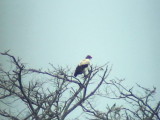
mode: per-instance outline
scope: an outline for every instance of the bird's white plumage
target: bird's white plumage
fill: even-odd
[[[87,65],[88,64],[89,65],[90,64],[90,60],[89,59],[85,59],[81,61],[79,65],[79,66],[83,65]]]

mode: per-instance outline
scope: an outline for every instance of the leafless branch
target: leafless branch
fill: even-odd
[[[100,66],[95,66],[91,65],[87,76],[74,77],[73,73],[69,67],[64,68],[60,66],[56,67],[52,64],[50,64],[52,68],[45,71],[41,69],[27,69],[26,65],[20,61],[22,60],[8,53],[10,52],[7,51],[0,54],[7,57],[11,60],[12,67],[9,71],[5,69],[0,66],[0,101],[3,105],[8,107],[8,109],[4,107],[0,108],[0,116],[10,119],[17,120],[28,120],[32,119],[37,120],[64,120],[70,115],[71,115],[76,108],[82,108],[84,114],[86,114],[88,119],[109,120],[118,120],[122,119],[133,120],[141,120],[160,119],[160,102],[153,107],[151,104],[153,98],[156,90],[156,87],[151,90],[143,87],[137,84],[137,87],[143,91],[142,95],[140,97],[135,91],[134,93],[134,88],[128,88],[122,84],[123,80],[113,80],[109,81],[108,78],[112,68],[108,66],[108,63],[104,65]],[[122,100],[126,102],[129,106],[120,105],[116,105],[116,103],[112,105],[107,105],[105,110],[100,110],[95,107],[93,103],[95,97],[101,98],[105,98],[107,102],[107,100],[115,100],[117,101]],[[14,109],[13,104],[17,102],[22,105],[25,105],[24,109],[20,110],[15,116],[11,110],[11,108]],[[30,78],[35,75],[40,78]],[[104,88],[108,91],[105,94]]]

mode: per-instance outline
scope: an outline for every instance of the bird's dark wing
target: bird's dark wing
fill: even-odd
[[[84,64],[86,65],[82,65],[80,66],[78,65],[75,71],[74,76],[76,77],[78,74],[82,74],[84,69],[89,66],[87,65],[89,64]]]

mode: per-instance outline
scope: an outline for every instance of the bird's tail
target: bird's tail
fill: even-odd
[[[75,78],[77,75],[76,71],[74,74]]]

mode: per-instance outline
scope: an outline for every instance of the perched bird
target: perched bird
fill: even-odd
[[[80,74],[84,73],[86,68],[89,66],[90,62],[90,60],[93,58],[89,55],[83,60],[82,60],[76,68],[74,75],[75,77],[79,74]]]

